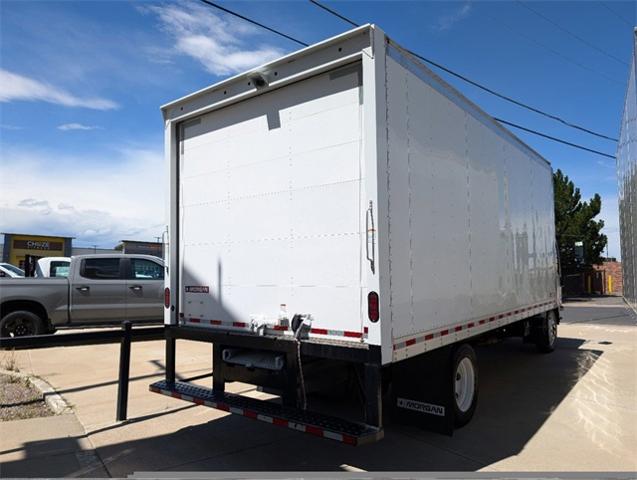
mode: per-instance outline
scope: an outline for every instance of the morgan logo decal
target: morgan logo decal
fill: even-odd
[[[397,398],[397,406],[401,408],[407,409],[418,412],[428,414],[439,416],[445,416],[445,407],[443,406],[401,398]]]
[[[185,288],[185,292],[190,293],[209,293],[209,287],[207,286],[186,286]]]

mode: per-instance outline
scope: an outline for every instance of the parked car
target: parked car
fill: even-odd
[[[0,277],[8,277],[12,278],[23,277],[25,276],[25,271],[11,264],[7,263],[0,263]]]
[[[116,324],[126,320],[137,322],[161,322],[163,315],[164,265],[162,260],[154,256],[117,254],[113,255],[89,255],[70,257],[68,277],[0,278],[0,336],[14,336],[33,335],[51,332],[62,326],[82,326]]]
[[[71,257],[45,257],[37,260],[35,275],[35,277],[68,277],[70,269]]]

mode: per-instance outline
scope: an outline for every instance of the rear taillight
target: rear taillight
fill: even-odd
[[[379,319],[379,297],[377,293],[372,291],[368,295],[368,317],[371,322],[377,322]]]
[[[164,304],[165,308],[169,308],[170,306],[170,290],[167,286],[164,291]]]

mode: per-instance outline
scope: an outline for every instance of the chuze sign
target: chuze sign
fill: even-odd
[[[13,247],[17,249],[23,249],[46,250],[62,250],[62,242],[39,241],[31,240],[14,240]]]

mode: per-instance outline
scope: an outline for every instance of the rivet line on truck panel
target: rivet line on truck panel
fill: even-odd
[[[420,343],[431,340],[435,338],[447,336],[451,332],[459,332],[468,330],[485,324],[500,319],[547,306],[554,306],[555,302],[552,300],[522,308],[512,311],[506,312],[478,320],[459,325],[434,332],[429,333],[400,342],[393,345],[393,349],[394,351],[403,349],[414,345]]]
[[[157,388],[150,385],[150,391],[156,393],[187,401],[236,414],[275,425],[287,427],[294,430],[352,445],[358,445],[357,437],[328,430],[318,426],[290,421],[286,419],[265,415],[249,409],[235,407],[231,407],[226,404],[176,392]]]
[[[333,330],[318,328],[311,328],[309,333],[312,335],[326,335],[350,338],[367,338],[369,332],[368,327],[364,327],[363,332]],[[194,324],[207,324],[215,326],[220,326],[240,328],[245,328],[249,326],[249,324],[245,322],[232,322],[217,320],[211,320],[193,317],[188,317],[184,321]],[[291,331],[290,327],[283,325],[270,325],[266,329],[277,331]]]

